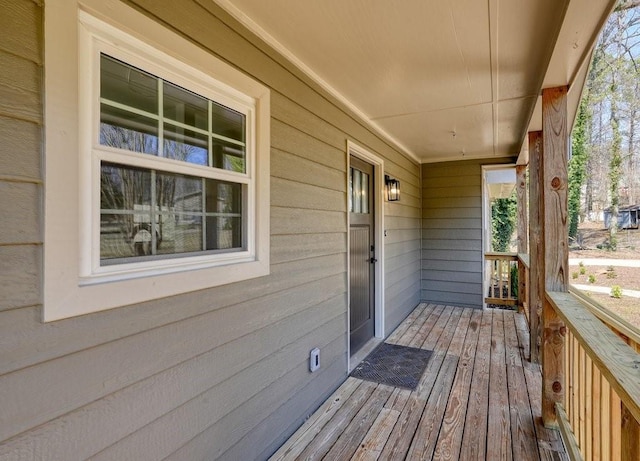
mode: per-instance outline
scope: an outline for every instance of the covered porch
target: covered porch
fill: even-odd
[[[152,460],[377,459],[524,460],[533,459],[640,460],[640,335],[569,289],[566,232],[568,139],[596,36],[616,0],[567,0],[440,2],[408,1],[391,8],[385,1],[129,0],[0,0],[6,32],[0,53],[5,65],[0,84],[0,184],[5,195],[0,253],[0,459],[121,459]],[[261,212],[242,207],[265,256],[266,275],[231,282],[220,264],[220,277],[201,276],[204,286],[182,290],[180,263],[165,268],[179,293],[159,293],[167,284],[140,276],[146,290],[116,289],[111,281],[101,284],[114,295],[133,295],[112,308],[98,309],[99,297],[86,297],[73,316],[49,322],[44,314],[51,304],[42,287],[55,286],[45,269],[63,267],[77,289],[81,246],[72,236],[84,231],[86,244],[99,251],[101,218],[99,158],[95,157],[91,174],[83,167],[93,146],[78,122],[85,119],[98,134],[100,99],[94,97],[95,117],[82,117],[77,88],[100,88],[98,73],[87,77],[77,70],[102,58],[97,47],[86,57],[78,33],[84,16],[127,38],[126,65],[154,76],[155,88],[182,88],[169,74],[191,68],[218,82],[208,87],[183,76],[206,104],[207,130],[174,119],[169,125],[194,134],[177,139],[207,144],[206,167],[162,157],[144,173],[181,175],[195,167],[209,176],[252,186]],[[352,287],[350,185],[351,156],[370,161],[375,215],[374,245],[364,245],[367,267],[373,267],[374,339],[434,351],[416,391],[409,391],[349,378]],[[485,282],[487,227],[483,225],[483,167],[508,164],[517,168],[521,219],[517,254],[494,256],[520,268],[518,296],[513,296],[510,271],[496,270],[492,302],[518,305],[518,312],[481,309],[488,291]],[[214,141],[231,139],[212,131],[214,107],[227,101],[215,89],[229,87],[240,100],[254,101],[265,123],[243,124],[247,175],[221,169],[212,162]],[[119,158],[134,170],[153,157],[123,149]],[[53,238],[47,231],[83,212],[87,219]],[[164,98],[157,96],[151,124],[164,134]],[[240,89],[246,82],[260,86],[260,102]],[[53,156],[49,140],[64,139],[70,147]],[[322,367],[311,373],[310,354],[322,350]],[[70,194],[66,200],[51,193],[52,178]],[[387,175],[402,199],[393,201],[385,192]],[[135,95],[118,104],[139,116]],[[91,205],[80,186],[84,181],[93,183]],[[57,241],[67,242],[74,253],[61,252]],[[62,73],[50,81],[52,63]],[[259,134],[265,145],[249,142]],[[85,134],[89,148],[78,148]],[[176,216],[192,215],[179,207]]]
[[[411,391],[349,377],[336,391],[273,456],[271,460],[317,459],[390,460],[403,459],[436,460],[489,460],[500,459],[531,460],[568,459],[558,432],[544,428],[541,415],[541,374],[539,366],[529,361],[529,332],[525,316],[516,312],[497,309],[481,310],[423,303],[419,305],[388,338],[386,342],[434,351],[416,390]]]

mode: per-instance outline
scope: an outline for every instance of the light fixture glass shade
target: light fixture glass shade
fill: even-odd
[[[385,174],[385,182],[387,194],[387,201],[400,201],[400,184],[399,180],[392,178]]]

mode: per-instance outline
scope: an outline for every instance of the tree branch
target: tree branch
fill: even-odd
[[[621,0],[617,7],[616,6],[615,11],[624,11],[640,6],[640,0]]]

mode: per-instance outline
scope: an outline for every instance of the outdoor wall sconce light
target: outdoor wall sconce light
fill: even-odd
[[[400,184],[399,180],[392,178],[385,174],[385,183],[387,191],[387,197],[388,201],[400,201]]]

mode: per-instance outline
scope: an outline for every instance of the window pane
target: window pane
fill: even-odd
[[[242,194],[242,185],[233,183],[206,179],[206,211],[207,215],[206,226],[206,244],[208,250],[212,250],[236,248],[244,248],[243,231],[242,208],[243,199]]]
[[[138,210],[140,206],[149,207],[151,203],[151,175],[150,171],[143,169],[131,167],[125,167],[118,165],[104,162],[101,168],[101,210],[122,210],[131,211]]]
[[[157,188],[158,202],[163,204],[163,206],[169,206],[173,208],[176,214],[184,213],[191,214],[195,212],[202,213],[203,209],[203,179],[189,176],[183,176],[167,174],[162,173],[157,179]],[[163,198],[162,195],[165,189],[167,195],[172,194],[172,196]],[[174,187],[169,187],[172,183]]]
[[[360,198],[361,184],[361,173],[358,169],[354,169],[353,193],[354,207],[354,213],[361,213],[361,202]]]
[[[163,85],[164,90],[163,97],[163,103],[164,117],[181,123],[208,131],[208,100],[195,94],[165,81]]]
[[[101,230],[100,234],[101,260],[162,255],[177,255],[210,250],[244,249],[243,188],[241,184],[130,167],[103,162],[101,169]]]
[[[203,183],[202,178],[160,172],[156,174],[156,210],[160,213],[156,221],[157,229],[160,240],[157,245],[157,254],[175,254],[199,251],[203,250],[202,233],[203,192],[202,191]]]
[[[213,138],[212,147],[212,164],[211,166],[231,171],[241,172],[245,172],[245,148],[235,144],[226,142]]]
[[[101,214],[100,242],[100,252],[101,260],[106,260],[115,258],[132,257],[136,255],[134,245],[131,239],[131,231],[134,227],[133,222],[133,215],[129,214]]]
[[[350,168],[349,177],[349,191],[348,196],[349,208],[349,212],[354,212],[353,189],[354,168]]]
[[[164,124],[164,157],[202,165],[208,165],[208,136],[186,129],[185,129],[168,124]]]
[[[245,115],[226,107],[216,103],[212,103],[212,131],[216,134],[245,143]]]
[[[362,203],[361,208],[362,213],[367,214],[369,213],[369,198],[368,194],[369,190],[369,175],[365,173],[362,173],[361,186],[361,195],[360,193]]]
[[[207,250],[220,250],[227,249],[242,248],[242,227],[241,218],[237,217],[213,217],[209,216],[206,218],[207,238]]]
[[[157,254],[177,254],[201,251],[203,247],[202,234],[202,215],[178,214],[165,213],[160,215],[159,224],[161,227],[163,239],[158,246]]]
[[[153,119],[122,110],[101,103],[100,144],[107,146],[138,152],[157,155],[158,147],[158,123]]]
[[[101,169],[101,218],[100,239],[101,259],[107,259],[127,257],[151,254],[151,173],[141,169],[122,167],[104,162]]]
[[[155,114],[158,114],[158,102],[157,77],[151,75],[141,71],[136,68],[102,54],[101,57],[101,97],[121,104]]]
[[[370,176],[366,173],[364,173],[355,168],[350,168],[349,187],[350,190],[349,195],[349,208],[350,212],[367,214],[370,212],[369,207],[369,186]]]

